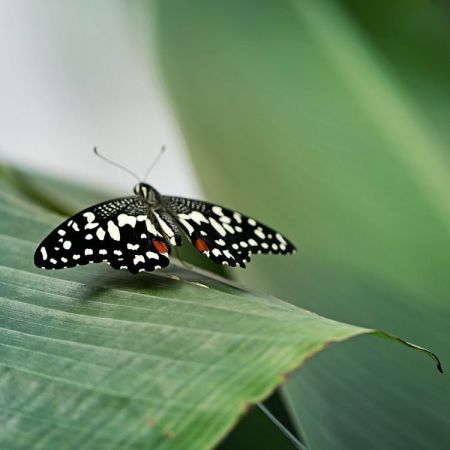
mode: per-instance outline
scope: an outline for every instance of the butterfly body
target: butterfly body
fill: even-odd
[[[119,198],[95,205],[69,218],[48,235],[38,247],[35,253],[34,260],[36,266],[46,269],[58,269],[98,262],[106,262],[116,269],[125,269],[134,274],[140,272],[158,270],[168,265],[171,246],[179,246],[182,242],[182,231],[189,237],[195,249],[219,264],[244,267],[252,253],[294,253],[295,247],[284,236],[272,229],[242,214],[211,203],[179,197],[163,196],[148,183],[138,183],[134,188],[134,196]]]
[[[154,208],[158,208],[161,204],[161,199],[162,197],[160,193],[150,185],[146,183],[141,182],[141,183],[136,184],[133,190],[136,195],[141,197],[143,201],[147,203]]]

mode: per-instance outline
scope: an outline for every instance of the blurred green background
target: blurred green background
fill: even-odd
[[[163,78],[187,142],[199,178],[210,199],[248,213],[287,233],[301,250],[294,258],[258,258],[246,272],[233,272],[247,284],[329,317],[369,327],[379,327],[430,347],[441,355],[445,369],[450,359],[449,255],[450,187],[448,146],[450,107],[450,10],[448,3],[411,0],[369,2],[304,0],[279,2],[273,0],[213,2],[158,1],[154,13]],[[447,375],[437,376],[413,354],[364,339],[330,349],[290,378],[282,394],[297,425],[310,449],[446,449],[450,447],[450,389]]]

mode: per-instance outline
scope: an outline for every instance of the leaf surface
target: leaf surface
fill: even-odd
[[[61,218],[16,197],[4,180],[0,203],[0,308],[0,443],[2,448],[48,449],[53,448],[78,449],[150,448],[155,449],[207,449],[216,444],[235,423],[248,406],[265,398],[287,375],[329,344],[363,334],[387,334],[326,319],[272,297],[249,291],[220,278],[197,269],[185,269],[173,263],[169,269],[157,273],[134,276],[97,265],[59,271],[44,271],[33,267],[32,256],[39,241]]]

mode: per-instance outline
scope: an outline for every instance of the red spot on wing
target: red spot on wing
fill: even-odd
[[[209,249],[206,243],[203,239],[197,239],[194,241],[194,245],[197,250],[202,253],[209,250]]]
[[[152,241],[153,245],[160,254],[163,254],[168,253],[168,249],[165,243],[159,241],[155,239]]]

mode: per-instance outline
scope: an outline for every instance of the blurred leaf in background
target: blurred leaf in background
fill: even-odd
[[[450,11],[446,3],[424,1],[372,2],[318,0],[213,2],[159,1],[155,10],[163,75],[199,175],[210,200],[244,211],[285,232],[301,248],[296,258],[257,258],[247,271],[234,271],[240,279],[323,315],[368,326],[380,326],[431,347],[443,355],[444,363],[450,359],[449,250],[450,202],[448,139],[450,60]],[[450,445],[450,388],[447,377],[437,377],[418,363],[416,355],[362,341],[347,343],[312,361],[302,372],[291,378],[283,395],[310,449],[423,449],[447,449]]]

